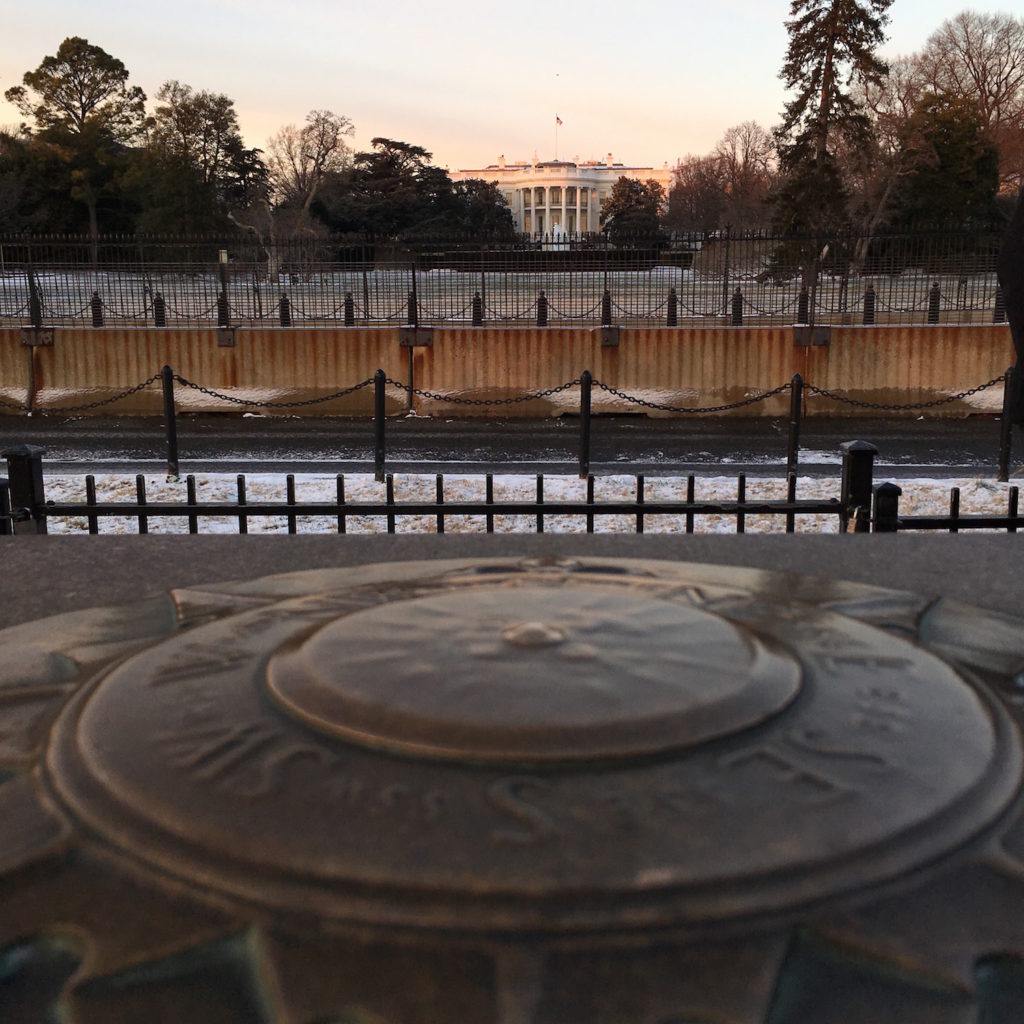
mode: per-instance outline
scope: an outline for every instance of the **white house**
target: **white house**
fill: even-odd
[[[507,162],[502,155],[496,163],[480,169],[460,169],[449,174],[454,181],[477,178],[493,183],[502,191],[509,205],[517,230],[535,237],[547,235],[573,235],[600,230],[600,209],[616,181],[622,176],[643,181],[654,179],[662,185],[667,195],[671,185],[671,170],[666,162],[660,169],[615,163],[610,152],[605,161],[549,161]]]

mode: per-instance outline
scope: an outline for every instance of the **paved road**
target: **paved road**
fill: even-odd
[[[246,415],[205,414],[178,417],[181,472],[364,472],[373,461],[373,428],[370,420],[275,418]],[[591,468],[596,474],[622,470],[654,475],[684,472],[783,473],[789,424],[783,419],[650,419],[645,417],[601,416],[592,421]],[[579,420],[573,417],[541,420],[451,420],[401,416],[387,422],[388,468],[396,472],[573,472],[579,463]],[[999,423],[995,417],[976,416],[965,419],[813,419],[804,421],[801,440],[801,473],[808,475],[835,474],[842,441],[861,438],[879,447],[878,465],[888,477],[994,475],[998,461]],[[165,427],[159,418],[66,418],[0,416],[0,443],[5,448],[22,441],[44,446],[48,468],[81,472],[159,471],[166,459]],[[1018,432],[1015,468],[1024,465],[1024,443]]]

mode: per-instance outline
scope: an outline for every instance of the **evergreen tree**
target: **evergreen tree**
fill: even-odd
[[[776,223],[784,229],[817,231],[834,225],[845,218],[845,193],[836,153],[841,146],[846,152],[862,150],[870,143],[870,123],[850,88],[856,83],[879,83],[888,69],[874,52],[884,39],[884,27],[892,0],[791,0],[791,19],[786,22],[790,40],[780,78],[795,94],[784,110],[782,123],[776,132],[783,183],[776,201]]]

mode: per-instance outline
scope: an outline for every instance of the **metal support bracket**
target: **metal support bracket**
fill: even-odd
[[[407,326],[400,328],[400,346],[409,348],[418,347],[432,347],[433,341],[433,327]]]
[[[794,326],[794,346],[799,347],[821,346],[826,347],[830,345],[830,336],[831,330],[829,326]]]
[[[217,331],[217,341],[218,347],[236,347],[236,334],[237,328],[233,326],[227,327],[219,327]]]
[[[55,329],[52,327],[39,327],[25,326],[21,328],[20,341],[23,346],[35,347],[42,346],[54,346]]]
[[[601,326],[601,337],[602,347],[618,347],[619,343],[619,336],[620,330],[619,326]]]

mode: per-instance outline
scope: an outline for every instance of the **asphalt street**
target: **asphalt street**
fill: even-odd
[[[784,474],[789,421],[760,418],[655,419],[642,416],[595,416],[592,421],[591,470],[597,474],[622,471],[660,475],[687,472]],[[179,415],[177,425],[181,472],[360,472],[373,467],[374,426],[369,419],[308,419],[230,414]],[[394,472],[574,472],[578,466],[581,427],[577,417],[539,420],[474,420],[399,416],[386,421],[387,467]],[[801,431],[800,472],[806,475],[834,475],[842,442],[860,438],[878,446],[877,465],[891,478],[994,475],[998,464],[999,420],[993,416],[974,416],[966,418],[841,419],[819,418],[804,420]],[[48,469],[81,472],[156,472],[167,463],[166,429],[161,418],[70,418],[38,415],[0,416],[0,442],[4,449],[23,442],[42,446]],[[1016,432],[1013,468],[1024,474],[1024,439]]]

